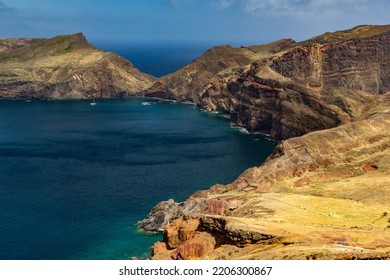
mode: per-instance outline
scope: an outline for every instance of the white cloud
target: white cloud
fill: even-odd
[[[236,4],[236,0],[219,0],[218,2],[218,6],[223,9],[227,9]]]
[[[16,10],[14,8],[9,6],[2,1],[0,0],[0,14],[4,15],[11,14]]]
[[[268,14],[278,13],[287,14],[330,14],[328,13],[336,14],[338,13],[343,14],[349,11],[350,13],[363,10],[381,9],[381,7],[389,6],[389,1],[383,0],[244,0],[243,8],[250,13],[260,13],[260,12]]]
[[[281,11],[288,10],[292,8],[297,5],[301,4],[301,2],[305,2],[306,1],[296,0],[291,0],[293,1],[285,0],[247,0],[244,2],[246,2],[244,6],[247,11],[252,12],[259,10],[266,11]]]
[[[384,12],[382,10],[390,7],[390,0],[162,0],[169,6],[176,9],[181,8],[191,9],[195,5],[204,5],[213,8],[222,9],[237,8],[249,13],[249,14],[276,15],[310,15],[343,14],[348,14],[365,11],[379,11]]]
[[[194,3],[196,3],[196,1],[192,0],[164,0],[164,3],[173,8],[176,9],[183,7],[187,7]]]
[[[9,7],[8,6],[4,4],[4,2],[0,0],[0,11],[3,11],[9,9]]]

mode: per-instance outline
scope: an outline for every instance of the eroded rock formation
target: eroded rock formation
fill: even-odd
[[[382,26],[359,26],[350,30],[327,33],[300,43],[287,39],[264,45],[235,48],[225,46],[213,48],[181,70],[157,80],[140,72],[128,61],[114,54],[100,51],[90,45],[82,34],[44,39],[0,39],[0,98],[21,99],[41,98],[46,99],[120,97],[144,93],[148,96],[195,102],[200,107],[209,111],[221,111],[230,115],[235,123],[252,131],[265,131],[275,138],[283,140],[263,165],[248,169],[229,185],[216,185],[207,190],[196,192],[181,204],[171,200],[160,203],[140,225],[145,230],[164,231],[164,240],[155,244],[152,249],[153,259],[390,259],[390,25]]]
[[[185,211],[164,228],[164,240],[153,247],[153,259],[390,259],[390,120],[390,26],[360,26],[350,30],[324,34],[304,42],[290,44],[279,51],[272,51],[244,66],[227,67],[213,76],[208,83],[204,83],[195,91],[187,91],[187,95],[201,107],[211,111],[216,110],[230,114],[237,123],[254,131],[263,130],[271,133],[272,137],[284,139],[261,166],[248,169],[229,185],[216,185],[207,190],[196,192],[180,205],[191,203],[191,214]],[[167,89],[170,83],[165,83],[165,91],[159,83],[160,92],[170,92],[166,97],[182,99]],[[185,239],[181,238],[182,228],[186,228]],[[172,239],[178,246],[168,246]],[[188,221],[195,226],[187,230]],[[179,250],[180,246],[186,247],[185,253]],[[204,239],[205,248],[198,247]],[[167,80],[176,79],[173,73]]]
[[[191,202],[196,210],[166,225],[164,231],[164,244],[172,244],[164,247],[160,242],[153,251],[153,259],[177,259],[178,244],[185,244],[186,248],[203,232],[216,240],[213,250],[207,250],[179,257],[186,259],[316,259],[390,258],[390,225],[389,221],[390,189],[390,113],[381,113],[368,119],[347,124],[331,129],[310,133],[304,136],[283,141],[263,165],[249,169],[229,185],[216,185],[208,190],[198,192],[191,196],[184,204]],[[216,202],[224,207],[209,207]],[[188,234],[188,220],[193,226]]]
[[[160,80],[148,90],[147,95],[197,102],[198,106],[209,111],[221,111],[230,115],[235,122],[251,131],[265,131],[271,133],[272,137],[282,139],[299,136],[311,131],[329,128],[358,119],[370,107],[375,95],[387,93],[390,89],[389,78],[390,26],[360,26],[353,29],[332,34],[328,33],[297,44],[292,40],[282,40],[272,44],[235,49],[227,46],[212,49],[186,67]]]

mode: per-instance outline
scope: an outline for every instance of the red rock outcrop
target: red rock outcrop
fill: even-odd
[[[187,215],[166,225],[164,233],[165,250],[160,250],[161,242],[154,245],[154,259],[190,259],[194,258],[209,259],[258,259],[262,258],[277,259],[353,259],[388,258],[390,250],[390,227],[388,220],[390,193],[390,113],[380,113],[368,119],[354,122],[330,129],[311,133],[281,142],[263,165],[246,170],[237,180],[225,186],[217,185],[208,190],[196,192],[189,200],[198,202],[196,214]],[[236,200],[235,208],[223,207],[224,212],[217,213],[221,208],[208,207],[217,201],[217,205],[226,205]],[[179,248],[183,248],[186,253],[179,254]],[[204,248],[200,245],[204,239]]]
[[[262,166],[248,169],[229,185],[216,185],[207,190],[197,192],[181,205],[192,202],[192,219],[198,219],[197,228],[186,234],[185,242],[172,249],[167,246],[164,252],[172,258],[178,258],[177,248],[186,243],[185,258],[218,259],[388,259],[390,250],[390,225],[388,219],[390,196],[390,26],[360,26],[350,30],[327,33],[303,42],[290,45],[279,52],[270,52],[245,66],[228,68],[216,74],[198,91],[184,92],[178,100],[187,95],[201,107],[210,111],[217,110],[230,114],[236,123],[253,131],[268,131],[275,138],[288,139],[281,142]],[[165,243],[174,242],[181,231],[177,224],[185,223],[179,218],[166,226]],[[215,238],[215,249],[211,250],[213,242],[204,250],[198,248],[200,232],[210,239]],[[154,258],[159,259],[164,254],[155,254]],[[170,98],[176,98],[175,94],[171,92]]]
[[[218,247],[229,244],[234,244],[235,246],[244,247],[251,244],[267,241],[267,243],[274,238],[274,236],[253,231],[243,228],[227,218],[215,216],[192,216],[190,215],[174,221],[166,226],[164,230],[164,242],[157,242],[152,248],[152,259],[173,259],[177,260],[182,259],[197,259],[213,252]]]
[[[216,241],[212,235],[206,232],[198,231],[200,223],[199,219],[186,218],[184,219],[178,219],[165,226],[164,233],[164,242],[159,242],[154,245],[151,250],[153,259],[173,259],[177,260],[194,259],[199,258],[206,254],[211,252],[215,249]]]

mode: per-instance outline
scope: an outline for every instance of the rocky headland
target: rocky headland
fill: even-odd
[[[89,44],[82,33],[48,39],[0,39],[0,99],[68,99],[143,96],[194,102],[197,106],[208,111],[219,111],[229,115],[234,123],[251,131],[262,131],[281,141],[274,151],[262,165],[248,169],[229,185],[214,185],[210,189],[197,192],[181,203],[170,200],[157,204],[139,226],[147,231],[164,231],[164,239],[152,247],[152,259],[390,259],[390,25],[380,26],[359,26],[349,30],[326,33],[302,42],[286,39],[265,45],[245,46],[238,48],[227,46],[214,47],[185,67],[159,79],[140,72],[128,61],[114,54],[101,51]]]
[[[390,259],[390,26],[359,26],[352,29],[325,34],[299,43],[287,39],[269,45],[242,47],[238,49],[226,46],[213,48],[184,68],[159,80],[147,91],[147,95],[195,102],[199,107],[209,111],[219,111],[229,114],[235,122],[251,131],[269,132],[274,138],[283,140],[261,166],[248,169],[229,185],[215,185],[208,190],[195,192],[185,202],[177,203],[172,200],[159,203],[139,225],[146,230],[164,231],[164,239],[152,247],[152,259]]]
[[[90,44],[82,33],[71,35],[63,35],[48,39],[0,39],[0,99],[72,99],[126,97],[139,94],[154,83],[156,78],[141,72],[125,59],[113,53],[101,51]]]
[[[160,79],[147,91],[146,96],[168,98],[195,102],[200,107],[209,111],[220,111],[230,115],[237,124],[251,131],[269,131],[274,138],[283,139],[302,135],[308,132],[333,127],[356,120],[377,100],[376,96],[386,94],[390,89],[389,72],[389,54],[390,26],[360,26],[350,30],[329,33],[298,43],[290,39],[281,40],[270,44],[235,48],[228,46],[214,47],[190,64],[174,73]]]

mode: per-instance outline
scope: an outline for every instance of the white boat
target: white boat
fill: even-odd
[[[96,104],[95,99],[93,99],[93,100],[90,104],[91,106],[95,106]]]

